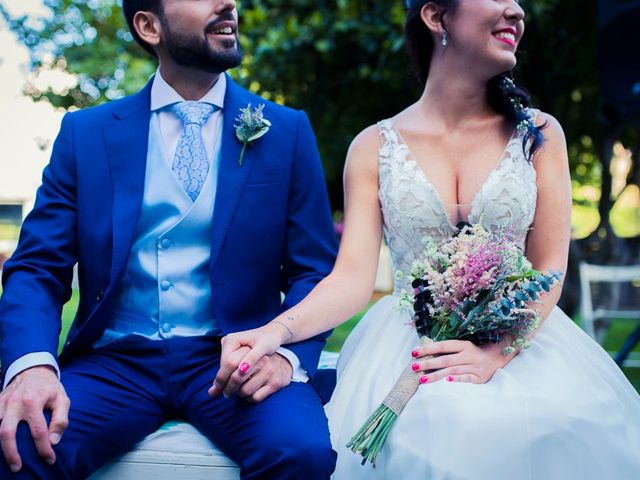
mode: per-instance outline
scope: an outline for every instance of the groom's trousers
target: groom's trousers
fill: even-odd
[[[331,449],[327,423],[320,399],[311,384],[293,383],[255,405],[237,397],[211,399],[207,392],[219,367],[220,338],[208,336],[149,340],[143,337],[129,336],[74,358],[62,365],[61,379],[70,399],[69,426],[55,450],[57,457],[56,465],[49,466],[38,456],[27,425],[23,421],[18,428],[18,446],[23,462],[23,469],[17,474],[11,474],[4,459],[0,459],[0,479],[84,479],[111,459],[132,449],[136,444],[170,418],[182,418],[192,424],[240,466],[242,479],[327,479],[335,467],[335,452]]]

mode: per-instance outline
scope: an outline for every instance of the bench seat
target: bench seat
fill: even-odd
[[[236,480],[240,478],[238,466],[221,452],[216,446],[189,424],[178,420],[173,420],[168,422],[137,445],[135,449],[107,464],[92,476],[90,480],[160,480],[164,479],[197,480],[211,479],[220,480]],[[335,369],[338,353],[323,352],[319,364],[319,369]]]

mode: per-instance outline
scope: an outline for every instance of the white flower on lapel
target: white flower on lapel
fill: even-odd
[[[263,116],[264,103],[252,110],[250,102],[246,107],[240,109],[240,114],[236,117],[234,125],[236,132],[236,136],[239,141],[243,145],[238,162],[238,166],[242,165],[246,147],[263,136],[270,130],[271,122]]]

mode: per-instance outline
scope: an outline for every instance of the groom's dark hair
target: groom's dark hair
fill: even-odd
[[[153,56],[158,57],[152,47],[141,38],[136,31],[133,24],[134,15],[139,11],[150,11],[160,16],[164,15],[162,3],[162,0],[123,0],[123,12],[130,31],[134,39],[142,48]]]

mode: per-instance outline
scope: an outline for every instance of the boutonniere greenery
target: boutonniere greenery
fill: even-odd
[[[266,134],[270,130],[271,122],[265,118],[263,114],[264,104],[258,106],[252,110],[250,103],[245,107],[240,109],[240,114],[236,117],[234,125],[236,132],[236,136],[239,142],[243,144],[240,156],[238,160],[238,166],[242,165],[246,148],[254,142]]]

